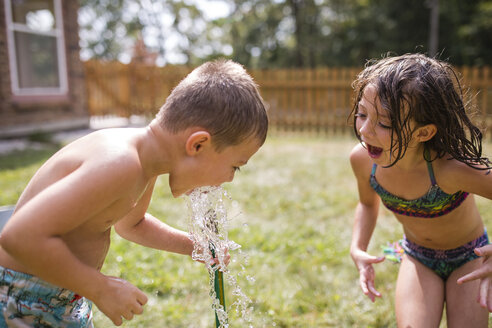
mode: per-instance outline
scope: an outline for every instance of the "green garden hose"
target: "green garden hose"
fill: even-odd
[[[224,311],[226,311],[225,301],[224,286],[223,276],[223,272],[218,269],[213,271],[214,277],[214,288],[216,296],[216,297],[219,301],[220,305],[222,306]],[[220,323],[216,310],[215,314],[216,328],[220,328]],[[212,257],[215,258],[215,251],[213,247],[211,247],[211,249]]]

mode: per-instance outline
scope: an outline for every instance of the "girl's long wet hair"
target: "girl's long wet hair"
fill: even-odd
[[[352,84],[356,95],[352,113],[354,131],[358,139],[362,142],[360,134],[356,127],[358,105],[363,95],[366,86],[370,84],[376,87],[381,106],[377,111],[386,111],[390,118],[392,127],[391,142],[391,154],[394,160],[389,166],[393,165],[404,156],[412,135],[411,120],[416,123],[415,128],[429,124],[434,124],[437,129],[436,135],[425,143],[426,148],[435,152],[435,158],[424,155],[425,160],[429,161],[449,155],[455,159],[477,169],[485,169],[491,167],[488,158],[482,156],[482,134],[479,128],[472,123],[466,112],[463,94],[458,75],[448,63],[419,54],[408,54],[400,56],[387,57],[377,61],[370,61]]]

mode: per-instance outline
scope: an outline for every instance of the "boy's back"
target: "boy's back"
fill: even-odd
[[[16,206],[16,212],[23,210],[23,207],[36,197],[36,201],[49,203],[54,197],[61,203],[56,206],[47,206],[43,212],[29,213],[26,219],[31,221],[33,230],[50,230],[60,236],[76,257],[86,264],[100,270],[109,247],[110,228],[120,219],[130,212],[142,195],[149,184],[149,179],[143,172],[137,147],[145,132],[140,129],[109,129],[93,133],[76,141],[62,149],[51,158],[39,169],[22,194]],[[9,268],[31,274],[30,270],[10,256],[0,246],[0,265]],[[42,216],[50,216],[50,220],[44,220]],[[56,208],[56,212],[50,211],[50,207]],[[80,198],[86,199],[84,203],[80,202]],[[63,230],[71,230],[68,234]],[[29,211],[29,206],[24,210]]]

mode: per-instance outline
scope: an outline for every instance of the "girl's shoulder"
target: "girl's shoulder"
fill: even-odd
[[[484,166],[480,164],[472,165],[462,162],[448,155],[443,156],[443,157],[435,159],[431,163],[434,169],[434,171],[438,171],[447,176],[456,175],[465,175],[472,174],[478,172],[482,172],[486,171]]]
[[[363,160],[364,158],[368,159],[369,157],[367,154],[367,150],[362,144],[358,143],[358,144],[354,146],[350,153],[350,160]]]
[[[365,149],[362,144],[357,144],[352,150],[349,157],[352,168],[355,174],[358,175],[369,176],[373,162],[368,155],[366,147]]]
[[[481,184],[491,179],[492,175],[489,174],[489,170],[485,169],[483,165],[477,165],[476,168],[448,156],[443,157],[435,160],[432,163],[433,169],[437,184],[447,193],[453,193],[459,191],[465,191],[474,192],[474,185]]]

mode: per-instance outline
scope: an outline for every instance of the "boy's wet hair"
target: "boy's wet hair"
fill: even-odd
[[[195,126],[203,128],[211,134],[213,144],[219,152],[228,146],[238,145],[249,137],[256,137],[262,145],[266,138],[268,126],[268,119],[264,103],[260,95],[256,84],[251,77],[241,65],[229,60],[219,60],[205,63],[195,69],[176,86],[157,115],[157,119],[162,127],[174,133],[181,131],[187,128]]]
[[[489,167],[489,161],[486,157],[482,157],[482,134],[479,128],[472,123],[468,115],[463,93],[458,76],[454,69],[446,62],[419,54],[407,54],[400,56],[388,57],[378,60],[369,61],[364,69],[357,77],[352,85],[355,91],[355,99],[352,114],[358,113],[358,105],[368,84],[374,85],[381,105],[377,112],[386,111],[390,117],[392,129],[391,142],[391,154],[394,160],[389,166],[393,165],[404,156],[413,131],[410,124],[412,120],[415,124],[414,129],[429,124],[434,124],[437,128],[436,135],[424,143],[426,148],[436,151],[436,158],[442,158],[447,153],[453,158],[475,168],[479,163]],[[354,114],[353,120],[353,126],[357,139],[362,139],[356,127],[356,119]],[[435,159],[425,158],[428,162]]]

